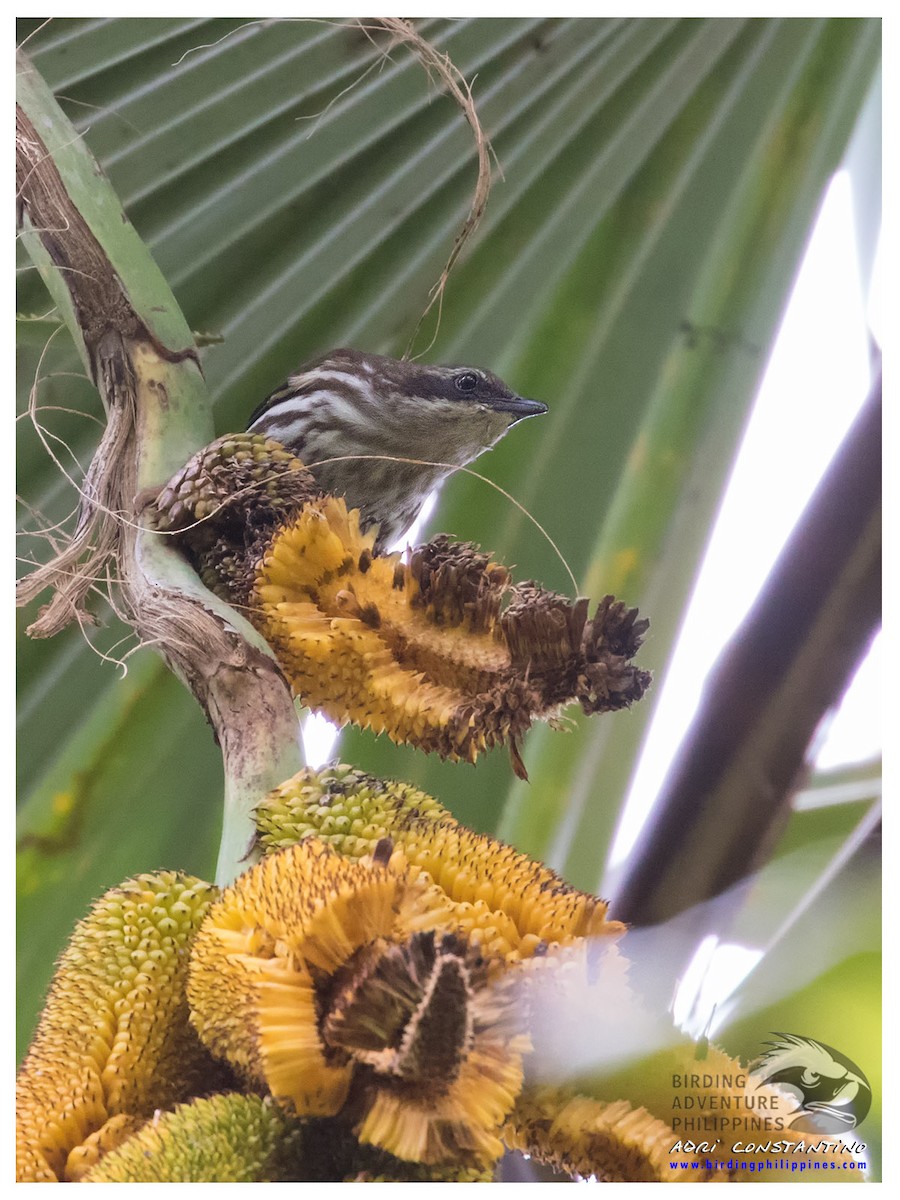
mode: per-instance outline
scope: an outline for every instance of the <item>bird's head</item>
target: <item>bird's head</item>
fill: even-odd
[[[338,438],[344,448],[354,445],[357,453],[380,453],[435,459],[462,466],[496,443],[516,421],[548,411],[545,403],[521,397],[490,371],[470,366],[433,366],[347,349],[337,349],[305,364],[251,414],[249,429],[266,433],[289,446],[298,445],[298,453],[309,465],[334,454]]]
[[[364,525],[379,525],[379,545],[389,545],[411,526],[431,491],[456,468],[464,466],[497,443],[515,422],[548,411],[543,403],[521,397],[490,371],[468,366],[432,366],[340,348],[303,365],[251,414],[249,430],[278,440],[306,464],[323,490],[345,497],[352,508],[359,508]]]

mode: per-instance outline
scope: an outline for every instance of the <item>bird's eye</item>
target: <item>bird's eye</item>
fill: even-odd
[[[479,381],[478,376],[473,372],[466,372],[455,376],[455,385],[458,390],[465,393],[469,393],[475,390]]]

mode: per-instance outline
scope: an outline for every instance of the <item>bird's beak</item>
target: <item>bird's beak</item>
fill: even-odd
[[[548,411],[547,405],[539,401],[514,396],[507,399],[499,399],[492,402],[492,407],[498,411],[511,413],[512,423],[532,416],[544,414]]]

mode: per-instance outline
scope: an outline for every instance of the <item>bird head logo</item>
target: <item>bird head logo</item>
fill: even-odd
[[[845,1133],[857,1127],[868,1113],[872,1100],[871,1088],[864,1074],[855,1063],[828,1045],[810,1038],[787,1033],[775,1033],[777,1040],[767,1043],[767,1047],[752,1066],[752,1073],[762,1084],[775,1085],[797,1101],[789,1127],[799,1132],[829,1134]]]

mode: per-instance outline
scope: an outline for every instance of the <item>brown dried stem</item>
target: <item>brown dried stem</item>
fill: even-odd
[[[106,407],[109,423],[85,480],[77,529],[50,562],[23,581],[18,600],[24,604],[49,585],[55,595],[30,632],[47,637],[83,614],[85,598],[105,568],[115,574],[119,603],[144,644],[154,645],[190,688],[210,720],[222,748],[226,774],[226,819],[219,873],[226,879],[235,871],[252,830],[248,812],[258,797],[300,765],[296,716],[288,688],[263,639],[231,609],[206,590],[171,544],[143,528],[138,496],[161,481],[213,433],[209,403],[190,333],[152,259],[116,206],[110,187],[25,56],[19,55],[21,107],[17,106],[17,161],[20,215],[27,245],[61,309]]]

